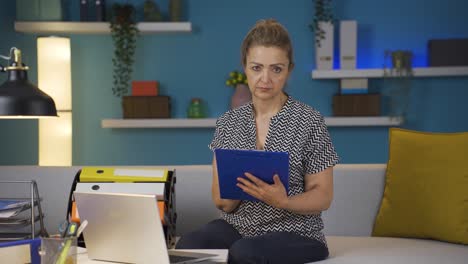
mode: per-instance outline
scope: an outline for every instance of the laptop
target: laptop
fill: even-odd
[[[289,173],[289,156],[287,152],[280,152],[253,150],[219,149],[215,149],[215,153],[221,198],[228,199],[258,201],[256,198],[246,193],[236,185],[238,183],[237,178],[240,177],[246,178],[244,172],[249,172],[269,184],[273,184],[273,178],[274,174],[278,174],[287,192],[289,189],[288,177]]]
[[[128,263],[158,263],[162,264],[179,263],[195,263],[218,256],[217,255],[184,251],[168,251],[158,208],[156,195],[113,193],[79,192],[75,191],[74,195],[80,219],[88,221],[88,225],[83,232],[89,259]]]

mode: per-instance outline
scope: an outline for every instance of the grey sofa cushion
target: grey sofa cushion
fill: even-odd
[[[333,264],[373,264],[377,263],[382,264],[392,264],[396,263],[401,264],[446,264],[464,264],[468,263],[468,246],[430,240],[377,237],[354,237],[328,236],[327,239],[330,251],[329,259],[314,263]]]

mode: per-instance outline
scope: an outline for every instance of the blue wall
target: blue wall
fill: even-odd
[[[338,80],[312,80],[310,74],[314,66],[313,35],[308,28],[313,12],[313,0],[299,0],[287,2],[282,0],[232,1],[201,0],[197,1],[186,1],[186,18],[192,23],[193,33],[144,35],[138,39],[134,80],[159,80],[162,94],[171,96],[173,108],[172,117],[185,117],[186,108],[191,97],[201,97],[208,106],[210,117],[217,117],[227,110],[232,89],[223,84],[228,71],[239,68],[239,49],[243,36],[257,19],[274,17],[287,27],[293,40],[296,66],[288,85],[288,92],[296,98],[313,106],[327,116],[331,115],[331,98],[338,90]],[[211,160],[211,152],[206,148],[212,137],[213,129],[105,129],[100,126],[101,119],[121,117],[120,100],[112,95],[112,55],[113,45],[109,35],[70,35],[72,46],[73,120],[73,165],[146,165],[169,164],[208,164]],[[463,0],[443,1],[434,0],[394,1],[354,0],[336,1],[334,6],[337,19],[356,19],[359,25],[358,40],[358,68],[382,67],[384,50],[409,49],[415,53],[414,66],[426,66],[426,43],[430,38],[468,37],[468,18],[465,14],[468,7],[468,2]],[[405,128],[418,130],[443,132],[468,131],[468,107],[466,103],[468,96],[468,77],[451,78],[424,78],[411,81],[410,107]],[[343,163],[385,163],[388,155],[388,127],[348,128],[331,127],[330,132]],[[0,152],[0,164],[37,164],[37,121],[25,120],[0,120],[1,147]],[[30,80],[36,82],[36,35],[15,33],[13,29],[15,1],[7,0],[0,3],[0,54],[7,54],[11,45],[23,49],[25,60],[31,66]],[[385,90],[383,81],[377,79],[370,82],[373,91]],[[76,7],[72,6],[70,15],[72,19],[78,17]],[[164,12],[168,1],[158,1]],[[132,0],[140,8],[143,0]],[[0,82],[6,78],[0,75]]]

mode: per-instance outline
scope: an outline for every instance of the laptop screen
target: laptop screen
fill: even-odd
[[[83,232],[89,259],[133,263],[159,263],[163,264],[176,263],[187,263],[199,261],[216,255],[191,252],[171,252],[171,254],[183,256],[184,260],[170,261],[163,229],[159,214],[156,195],[150,195],[115,193],[101,193],[79,192],[75,191],[74,195],[80,219],[88,221],[88,226]]]
[[[88,226],[83,232],[89,259],[133,263],[156,263],[169,263],[169,260],[162,225],[160,221],[157,205],[156,195],[123,194],[115,193],[85,193],[75,192],[74,195],[80,219],[88,221]]]

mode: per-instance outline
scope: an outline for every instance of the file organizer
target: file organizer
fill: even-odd
[[[130,193],[147,194],[156,194],[158,200],[157,205],[159,207],[161,220],[163,224],[167,247],[170,248],[175,245],[176,231],[176,222],[177,218],[175,198],[175,191],[176,175],[175,170],[159,169],[133,169],[100,167],[83,167],[76,175],[71,189],[67,214],[67,218],[72,221],[79,222],[79,212],[77,212],[73,197],[73,192],[77,190],[84,192]],[[79,238],[78,245],[85,246],[83,238]]]
[[[0,210],[0,238],[0,242],[30,239],[40,236],[48,236],[44,223],[44,215],[40,204],[41,200],[36,182],[32,180],[30,181],[0,181],[0,185],[7,190],[15,190],[15,197],[1,197],[0,200],[4,206],[6,201],[10,201],[11,203],[9,207],[3,206]],[[18,189],[18,188],[25,187],[23,192]],[[39,228],[37,231],[36,224],[39,221]]]

